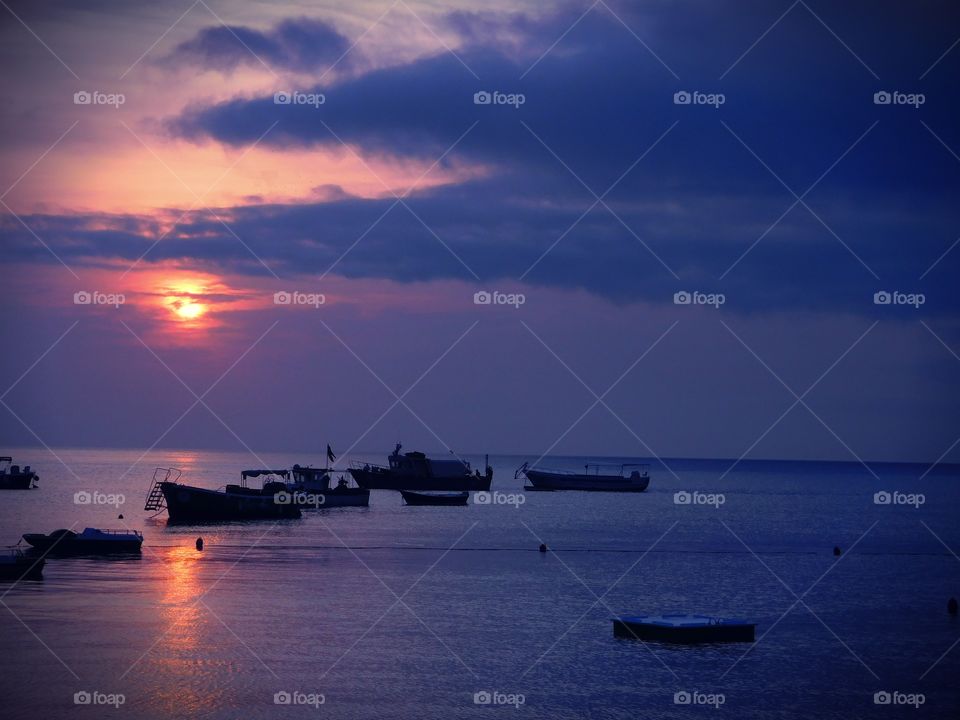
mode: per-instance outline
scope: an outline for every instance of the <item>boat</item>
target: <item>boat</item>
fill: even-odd
[[[430,458],[421,452],[399,453],[402,446],[398,443],[392,454],[388,456],[388,466],[356,462],[347,470],[359,486],[364,489],[379,489],[425,491],[489,491],[493,475],[493,469],[487,463],[484,475],[478,470],[472,471],[469,463],[460,459],[440,458]]]
[[[466,491],[462,492],[445,493],[441,492],[432,493],[430,492],[418,492],[406,490],[401,490],[400,492],[406,505],[421,506],[462,506],[466,505],[470,494]]]
[[[681,614],[669,614],[667,615],[654,615],[628,616],[613,618],[613,629],[615,637],[639,639],[639,640],[685,644],[732,642],[754,642],[756,624],[744,620],[718,618],[701,615]]]
[[[648,464],[585,464],[584,472],[531,467],[525,462],[515,471],[515,479],[519,479],[521,475],[526,477],[531,484],[524,489],[533,490],[567,490],[621,492],[642,492],[647,489],[650,481]]]
[[[2,456],[0,459],[0,489],[31,489],[37,487],[39,477],[36,473],[32,471],[29,465],[22,468],[18,465],[12,465],[13,458],[9,456]]]
[[[181,471],[175,468],[155,468],[153,482],[143,510],[160,512],[166,508],[170,523],[220,522],[240,520],[301,518],[300,506],[292,502],[284,502],[288,488],[289,470],[260,470],[242,471],[240,485],[226,485],[223,489],[213,490],[180,483]],[[265,476],[260,488],[248,487],[247,482],[248,478]]]
[[[288,492],[294,496],[290,499],[304,508],[321,509],[340,507],[367,507],[369,502],[370,489],[349,486],[348,481],[341,475],[337,485],[330,488],[330,468],[314,468],[295,464],[291,471],[291,481],[287,486]]]
[[[24,579],[34,580],[42,579],[42,570],[45,564],[45,559],[26,556],[19,548],[12,548],[6,553],[0,554],[0,581],[18,581]]]
[[[56,530],[48,534],[27,533],[22,536],[25,541],[35,549],[50,555],[72,555],[126,553],[139,553],[143,542],[143,534],[134,530],[106,530],[94,528],[85,528],[80,534],[66,529]]]

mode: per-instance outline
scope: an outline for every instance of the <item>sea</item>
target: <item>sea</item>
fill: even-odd
[[[184,450],[20,449],[11,454],[41,475],[38,490],[0,492],[0,538],[15,546],[23,533],[92,527],[141,530],[146,541],[138,558],[48,558],[42,580],[0,583],[0,714],[6,718],[492,718],[843,718],[960,718],[960,618],[947,613],[948,599],[960,596],[960,467],[953,465],[871,464],[851,462],[549,457],[539,465],[576,470],[589,463],[650,462],[650,489],[638,494],[526,491],[515,469],[534,457],[492,456],[493,490],[465,507],[409,507],[392,491],[372,491],[369,507],[307,511],[301,519],[179,527],[143,508],[156,466],[179,468],[185,483],[214,488],[237,482],[242,469],[326,464],[323,455],[261,454]],[[612,617],[679,613],[745,619],[757,624],[755,643],[680,646],[614,638]],[[335,469],[356,461],[385,462],[386,451],[337,458]],[[484,456],[463,456],[482,469]]]

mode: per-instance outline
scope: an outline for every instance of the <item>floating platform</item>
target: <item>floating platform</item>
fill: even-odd
[[[754,642],[756,623],[738,619],[729,619],[687,614],[667,614],[669,615],[625,616],[613,619],[614,637],[636,639],[647,641],[687,644],[733,642]]]

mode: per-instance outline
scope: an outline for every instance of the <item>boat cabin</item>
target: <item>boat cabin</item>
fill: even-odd
[[[402,455],[395,451],[389,458],[390,469],[401,474],[439,478],[458,478],[471,474],[471,468],[468,462],[457,459],[430,459],[424,453],[416,451],[406,453]]]

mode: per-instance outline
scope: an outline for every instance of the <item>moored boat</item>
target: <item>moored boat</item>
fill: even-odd
[[[459,492],[448,493],[440,492],[418,492],[406,490],[401,490],[400,492],[406,505],[421,506],[462,506],[466,505],[469,497],[469,492]]]
[[[299,505],[289,502],[283,502],[287,487],[288,471],[259,470],[242,472],[240,485],[228,485],[222,490],[214,490],[178,483],[182,471],[174,468],[156,468],[154,475],[154,482],[145,504],[144,510],[161,511],[166,508],[171,523],[222,522],[240,520],[300,518],[301,514]],[[248,487],[247,478],[266,476],[260,488]]]
[[[48,534],[30,533],[23,535],[23,539],[35,549],[50,555],[73,555],[125,553],[139,553],[143,542],[143,534],[134,530],[106,530],[94,528],[85,528],[80,534],[67,529],[56,530]]]
[[[286,486],[293,502],[297,502],[303,509],[323,509],[339,507],[368,507],[370,490],[358,487],[350,487],[346,479],[342,476],[336,486],[330,487],[330,470],[325,468],[316,468],[294,465],[291,471],[292,482]]]
[[[489,491],[493,475],[492,469],[488,463],[482,476],[479,470],[473,471],[469,463],[460,459],[430,458],[421,452],[400,453],[401,447],[399,442],[392,454],[388,456],[388,467],[367,463],[354,463],[349,469],[349,473],[361,488],[421,491]]]
[[[37,487],[39,479],[38,475],[32,471],[29,465],[22,468],[18,465],[12,465],[12,457],[8,456],[0,456],[0,489],[31,489]]]
[[[637,639],[647,641],[687,644],[731,642],[754,642],[756,624],[744,620],[719,618],[700,615],[678,614],[651,616],[626,616],[613,619],[613,630],[616,637]]]
[[[529,467],[528,463],[524,463],[515,473],[515,479],[524,476],[531,482],[530,490],[565,490],[623,492],[644,492],[650,483],[648,464],[585,464],[583,472]]]
[[[45,564],[45,559],[26,556],[19,548],[11,548],[9,552],[0,554],[0,581],[18,581],[22,579],[34,580],[42,579],[42,570]]]

